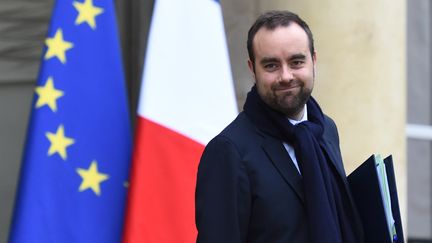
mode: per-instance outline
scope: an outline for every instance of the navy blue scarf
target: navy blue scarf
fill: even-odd
[[[324,115],[316,101],[312,97],[307,101],[308,120],[300,123],[296,125],[292,125],[283,114],[272,109],[262,101],[257,92],[255,85],[248,94],[246,102],[244,106],[244,111],[249,118],[261,129],[273,136],[288,143],[293,146],[302,176],[303,187],[305,198],[305,210],[307,215],[309,238],[311,243],[353,243],[362,242],[362,230],[353,205],[350,200],[343,180],[338,173],[336,168],[328,155],[329,150],[323,139],[324,127]]]

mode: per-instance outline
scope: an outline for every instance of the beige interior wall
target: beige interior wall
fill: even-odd
[[[379,153],[385,156],[392,154],[395,166],[400,205],[403,216],[403,222],[406,226],[407,193],[406,189],[407,179],[405,126],[406,108],[406,56],[405,39],[406,6],[404,0],[353,0],[349,1],[329,0],[316,1],[312,0],[295,1],[277,0],[257,1],[259,13],[271,9],[286,9],[296,12],[308,22],[314,34],[318,58],[316,83],[314,93],[326,113],[333,117],[338,125],[340,136],[342,153],[348,174],[373,153]]]

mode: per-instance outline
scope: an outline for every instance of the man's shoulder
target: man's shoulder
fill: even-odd
[[[241,146],[246,144],[253,143],[257,141],[257,136],[260,137],[259,133],[257,129],[244,112],[240,112],[238,116],[214,138],[211,140],[219,140],[221,139],[229,141],[234,144]]]
[[[337,128],[336,124],[332,118],[327,115],[324,114],[324,137],[334,143],[338,145],[339,145],[339,137]]]
[[[231,138],[233,138],[237,137],[241,135],[243,136],[254,131],[254,127],[250,120],[244,112],[240,112],[236,118],[221,131],[218,135],[219,136],[223,136]]]
[[[329,116],[325,114],[324,115],[324,125],[327,127],[331,127],[332,129],[336,129],[336,124],[334,120]]]

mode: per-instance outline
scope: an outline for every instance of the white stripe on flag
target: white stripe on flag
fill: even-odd
[[[154,121],[191,138],[200,143],[205,144],[235,118],[237,111],[235,96],[231,74],[220,5],[214,0],[185,0],[181,1],[157,0],[155,6],[144,71],[138,114]]]

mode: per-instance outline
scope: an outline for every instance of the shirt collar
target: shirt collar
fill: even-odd
[[[306,121],[308,120],[307,109],[307,105],[305,104],[304,106],[304,110],[302,118],[300,120],[296,120],[288,118],[288,120],[289,120],[291,124],[296,125],[299,123],[304,122],[302,121]]]

